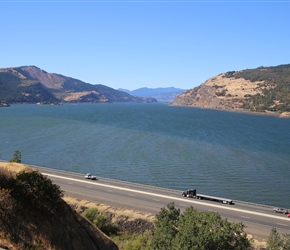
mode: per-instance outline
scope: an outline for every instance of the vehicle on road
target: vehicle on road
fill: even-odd
[[[86,179],[97,180],[97,177],[92,175],[91,173],[87,173],[85,176]]]
[[[224,204],[234,205],[233,204],[235,203],[230,199],[229,199],[218,197],[211,196],[199,194],[195,191],[197,190],[195,189],[191,190],[187,190],[182,192],[182,194],[185,198],[186,197],[197,199],[204,200],[209,200],[223,203]]]
[[[286,216],[289,218],[290,218],[290,213]]]
[[[277,207],[272,209],[274,210],[273,211],[276,213],[282,213],[287,214],[290,212],[288,210],[283,208]]]

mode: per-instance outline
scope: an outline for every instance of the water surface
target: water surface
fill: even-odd
[[[90,172],[99,176],[179,190],[195,188],[202,194],[214,195],[239,200],[290,208],[288,180],[290,180],[290,119],[283,119],[276,117],[227,112],[181,107],[172,107],[161,104],[140,104],[123,103],[119,104],[67,104],[59,106],[33,105],[13,105],[8,108],[0,108],[0,152],[2,161],[12,159],[15,150],[19,150],[22,154],[22,163],[31,164],[82,173]]]

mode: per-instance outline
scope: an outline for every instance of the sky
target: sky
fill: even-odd
[[[217,1],[189,1],[142,0],[128,1],[117,0],[111,1],[85,0],[81,1],[41,0],[36,1],[24,0],[0,0],[0,43],[1,47],[0,60],[0,68],[34,65],[50,73],[56,73],[75,78],[91,84],[102,84],[112,88],[133,90],[144,87],[152,88],[171,87],[190,89],[200,85],[208,79],[224,72],[256,68],[262,66],[274,66],[290,63],[290,0],[282,1],[277,0],[269,1]]]

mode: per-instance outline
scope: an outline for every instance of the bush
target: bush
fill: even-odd
[[[290,248],[290,234],[284,234],[281,236],[278,232],[276,228],[272,228],[272,229],[269,236],[267,240],[267,250],[289,250]]]
[[[149,230],[148,230],[141,234],[136,234],[120,233],[111,237],[113,241],[117,244],[120,250],[151,250],[151,248],[152,232]]]
[[[82,217],[83,216],[86,218],[98,228],[103,232],[108,235],[116,234],[118,231],[118,227],[113,224],[111,224],[107,222],[107,216],[104,214],[98,213],[98,212],[97,208],[88,208],[82,213]]]
[[[96,217],[98,212],[97,208],[89,208],[85,210],[82,214],[82,216],[83,216],[89,220],[89,221],[93,223],[93,222]]]

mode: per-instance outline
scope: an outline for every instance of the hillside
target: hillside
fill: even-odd
[[[13,250],[24,249],[77,249],[116,250],[119,248],[110,239],[83,217],[69,206],[62,198],[62,191],[47,178],[30,168],[17,163],[10,163],[10,168],[0,166],[0,249],[9,249]]]
[[[80,80],[53,73],[49,73],[34,66],[22,66],[24,67],[6,68],[0,69],[0,103],[50,103],[69,102],[78,103],[82,102],[97,103],[128,102],[157,102],[157,100],[153,98],[149,98],[135,97],[127,93],[102,85],[94,85],[83,82]]]
[[[238,71],[232,71],[220,74],[207,80],[206,82],[195,88],[191,89],[184,93],[177,96],[172,105],[176,105],[197,107],[215,109],[252,111],[257,112],[269,112],[285,113],[290,112],[290,64],[273,67],[261,67],[254,69],[250,69]]]
[[[177,88],[173,87],[163,88],[151,88],[143,87],[145,88],[140,88],[132,91],[124,89],[118,89],[120,90],[130,94],[134,96],[145,97],[149,97],[154,98],[160,102],[173,102],[175,99],[175,97],[185,91],[184,89]]]

